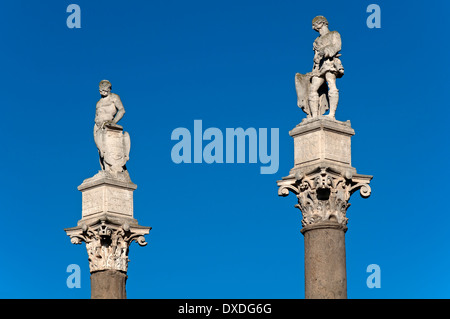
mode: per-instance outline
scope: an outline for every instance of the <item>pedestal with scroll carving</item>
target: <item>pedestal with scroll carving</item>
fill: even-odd
[[[356,169],[351,166],[351,145],[350,140],[354,133],[349,121],[342,122],[324,116],[316,118],[305,120],[289,133],[294,139],[295,163],[288,176],[277,182],[280,196],[286,196],[291,192],[297,196],[298,202],[295,207],[299,208],[302,214],[302,232],[305,242],[305,297],[317,299],[338,299],[347,297],[345,238],[348,219],[346,215],[347,210],[350,205],[349,200],[354,192],[359,191],[362,197],[369,197],[371,192],[369,184],[373,176],[357,174]]]

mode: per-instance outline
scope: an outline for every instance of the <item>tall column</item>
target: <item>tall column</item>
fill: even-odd
[[[80,244],[85,241],[87,251],[91,276],[91,299],[125,299],[128,264],[129,245],[134,241],[143,247],[147,244],[144,237],[150,231],[152,227],[141,226],[134,217],[133,202],[133,193],[137,187],[131,180],[126,165],[129,158],[130,146],[130,135],[117,123],[126,112],[118,95],[111,92],[111,83],[104,79],[100,84],[99,88],[102,98],[97,102],[94,132],[94,140],[99,152],[101,170],[94,176],[85,180],[78,188],[82,195],[82,217],[75,227],[65,229],[73,244]]]
[[[310,299],[343,299],[347,298],[346,262],[345,247],[345,235],[346,227],[335,223],[327,223],[323,223],[314,225],[303,228],[302,232],[304,236],[305,254],[305,298]]]
[[[320,117],[313,119],[305,120],[289,133],[294,139],[295,164],[289,175],[278,182],[280,196],[286,196],[291,192],[297,196],[298,202],[296,206],[302,213],[302,228],[301,232],[304,236],[305,256],[305,298],[322,299],[336,299],[347,298],[345,237],[348,219],[345,214],[350,205],[349,200],[352,194],[359,190],[362,197],[369,197],[371,192],[369,183],[373,176],[357,174],[355,169],[351,165],[351,154],[350,139],[354,132],[350,126],[350,121],[342,122],[326,117]]]
[[[287,196],[291,191],[299,198],[296,207],[301,210],[305,250],[305,298],[336,299],[347,298],[346,256],[345,249],[345,234],[347,230],[347,222],[346,211],[350,205],[349,200],[352,194],[359,190],[362,197],[369,197],[371,192],[370,183],[372,176],[357,174],[351,163],[351,138],[355,133],[351,126],[350,121],[342,122],[335,119],[339,98],[339,91],[336,86],[336,80],[344,75],[344,68],[340,59],[341,37],[337,31],[329,31],[328,20],[322,16],[317,16],[312,21],[312,28],[320,34],[313,43],[314,55],[312,71],[306,74],[297,73],[294,78],[297,95],[297,104],[308,116],[289,133],[294,139],[294,166],[288,175],[277,182],[279,196]]]

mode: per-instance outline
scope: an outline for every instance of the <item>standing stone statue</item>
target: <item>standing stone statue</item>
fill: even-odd
[[[307,119],[321,116],[329,109],[328,117],[334,119],[339,99],[339,91],[336,86],[336,78],[342,77],[344,73],[344,68],[339,58],[341,47],[341,39],[340,34],[336,31],[330,31],[328,28],[328,22],[326,18],[322,16],[316,16],[312,22],[312,28],[321,35],[314,40],[313,49],[315,51],[313,70],[305,75],[297,73],[295,78],[296,88],[298,99],[298,105],[307,115]],[[325,81],[329,85],[326,87]]]
[[[100,163],[102,170],[117,175],[117,173],[126,171],[125,165],[129,158],[130,146],[130,138],[127,132],[122,133],[123,129],[118,123],[125,113],[124,107],[119,96],[111,92],[111,83],[107,80],[102,80],[99,85],[99,90],[102,98],[97,102],[94,131],[94,140],[99,151]]]

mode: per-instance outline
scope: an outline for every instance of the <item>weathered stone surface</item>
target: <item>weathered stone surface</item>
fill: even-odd
[[[371,196],[370,182],[373,176],[357,174],[356,169],[352,167],[351,156],[351,137],[355,134],[349,122],[342,122],[322,116],[305,119],[290,132],[294,140],[294,166],[288,175],[277,182],[279,189],[277,193],[281,196],[286,196],[291,192],[297,196],[298,202],[295,206],[301,210],[305,249],[305,297],[323,299],[347,298],[345,255],[345,235],[348,219],[346,215],[351,195],[358,190],[363,198]]]
[[[93,177],[85,180],[78,188],[82,193],[82,218],[85,222],[90,219],[97,219],[105,215],[111,218],[122,218],[131,219],[127,222],[136,223],[133,217],[133,191],[138,187],[129,179],[128,172],[117,173],[115,176],[105,171],[101,171]]]
[[[302,212],[302,232],[305,242],[305,298],[346,298],[345,234],[348,220],[346,215],[351,195],[358,190],[363,198],[369,197],[371,193],[370,182],[373,176],[358,174],[351,161],[351,138],[355,133],[349,121],[343,122],[335,120],[335,114],[339,98],[339,91],[336,86],[336,79],[343,76],[345,70],[340,60],[341,38],[338,32],[329,30],[327,18],[319,15],[312,20],[312,26],[320,35],[314,42],[314,64],[312,72],[305,74],[296,73],[295,84],[297,95],[297,104],[308,116],[289,133],[294,138],[294,167],[290,170],[289,175],[277,181],[279,196],[287,196],[291,192],[296,195],[298,202],[295,206]],[[329,115],[323,115],[329,109]]]
[[[125,113],[125,109],[119,96],[111,92],[111,82],[104,80],[99,83],[99,90],[102,98],[97,102],[94,131],[94,140],[98,149],[100,158],[100,164],[103,170],[107,171],[115,175],[116,174],[127,170],[125,165],[129,158],[130,146],[130,137],[127,132],[123,132],[123,128],[118,123]]]
[[[303,227],[305,254],[305,299],[347,299],[346,261],[345,242],[345,235],[346,227],[333,222],[325,222],[311,226]]]
[[[64,229],[73,244],[80,244],[85,242],[88,255],[91,278],[91,284],[92,298],[126,298],[125,285],[127,275],[129,246],[134,241],[143,246],[147,244],[144,237],[150,231],[151,227],[140,226],[134,217],[133,204],[133,193],[137,187],[131,180],[125,164],[129,158],[130,142],[128,133],[123,133],[123,128],[116,123],[123,117],[125,111],[118,95],[111,93],[111,83],[105,80],[100,82],[99,88],[102,99],[97,102],[94,132],[94,139],[99,152],[102,170],[92,177],[85,180],[78,188],[82,193],[82,217],[78,222],[77,226]]]
[[[298,204],[294,206],[299,208],[302,214],[302,231],[304,235],[305,255],[305,298],[338,299],[347,297],[345,254],[345,235],[348,219],[346,215],[351,195],[358,190],[363,198],[371,196],[370,182],[373,176],[357,174],[355,169],[351,166],[351,137],[354,133],[349,121],[341,122],[324,117],[318,117],[310,119],[306,119],[289,133],[294,139],[295,164],[288,175],[277,182],[279,187],[278,194],[285,197],[291,192],[297,196]]]
[[[339,99],[339,91],[336,86],[336,79],[342,77],[344,73],[344,69],[340,59],[341,41],[340,34],[336,31],[330,31],[328,28],[328,22],[326,18],[322,16],[318,16],[313,19],[312,24],[314,30],[319,32],[320,36],[315,39],[313,47],[315,53],[313,71],[304,75],[297,72],[295,79],[296,88],[298,99],[298,105],[307,115],[308,119],[322,116],[329,108],[330,112],[327,116],[334,119]]]
[[[91,279],[91,299],[126,299],[126,285],[127,275],[122,272],[114,270],[106,270],[104,271],[99,271],[91,274],[90,281]]]
[[[356,171],[351,165],[351,138],[355,133],[350,124],[350,121],[344,122],[329,119],[326,117],[320,117],[310,120],[305,120],[288,133],[294,138],[294,167],[291,171],[291,173],[298,169],[307,170],[318,165],[332,167],[336,169]]]
[[[295,175],[290,175],[277,182],[279,187],[278,194],[281,196],[288,196],[290,191],[297,196],[298,203],[295,207],[299,208],[302,214],[302,226],[311,225],[322,222],[335,222],[344,226],[347,225],[346,211],[350,205],[349,200],[352,194],[359,190],[362,197],[366,198],[370,196],[371,190],[369,183],[373,176],[354,174],[351,170],[341,171],[336,170],[323,166],[318,166],[310,171],[303,171],[297,170]]]
[[[64,229],[70,238],[73,244],[80,244],[85,241],[88,254],[90,271],[92,273],[98,271],[109,270],[117,270],[127,273],[129,245],[134,241],[144,247],[147,243],[145,240],[144,235],[148,234],[151,228],[138,225],[131,225],[127,223],[117,224],[116,222],[106,218],[107,219],[99,219],[92,223],[86,224],[81,221],[81,225],[71,228]]]
[[[325,166],[319,166],[309,171],[304,171],[297,169],[295,174],[284,178],[278,182],[280,196],[286,196],[291,192],[297,195],[298,203],[296,207],[302,212],[302,232],[304,236],[305,254],[305,299],[338,299],[347,297],[345,255],[345,235],[348,219],[346,215],[347,210],[350,205],[349,200],[352,194],[359,190],[362,197],[369,197],[371,192],[369,183],[373,176],[362,175],[354,173],[349,169],[343,171],[335,170]]]

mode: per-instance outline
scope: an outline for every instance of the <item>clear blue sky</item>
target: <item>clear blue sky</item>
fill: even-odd
[[[0,298],[90,298],[88,261],[85,247],[72,245],[62,228],[75,226],[81,215],[81,194],[76,187],[100,168],[92,132],[99,80],[109,79],[128,111],[120,123],[131,134],[132,146],[128,169],[138,188],[134,193],[135,216],[142,225],[153,226],[146,248],[131,244],[127,288],[128,298],[304,298],[303,243],[300,212],[295,207],[296,197],[278,198],[276,181],[287,175],[293,164],[293,142],[288,133],[305,115],[296,105],[294,75],[312,70],[312,43],[317,35],[311,28],[311,20],[317,15],[327,16],[331,30],[339,30],[343,39],[342,58],[346,74],[338,81],[341,97],[336,119],[350,120],[356,133],[352,140],[352,163],[359,173],[374,175],[371,198],[365,200],[354,194],[347,214],[349,221],[346,237],[348,298],[450,298],[449,206],[446,202],[449,174],[448,92],[450,50],[447,17],[450,7],[446,1],[376,1],[381,8],[381,30],[366,27],[368,1],[119,1],[4,1],[0,4],[1,58],[0,86],[2,111],[1,202],[2,251],[0,255]],[[203,120],[203,128],[280,128],[280,168],[275,175],[260,175],[260,164],[174,164],[171,159],[171,132],[179,126],[193,130],[194,119]],[[73,2],[81,6],[81,29],[66,28],[66,7]],[[366,285],[366,266],[377,263],[381,268],[381,289],[370,289]],[[81,265],[81,289],[68,289],[66,284],[68,264]]]

